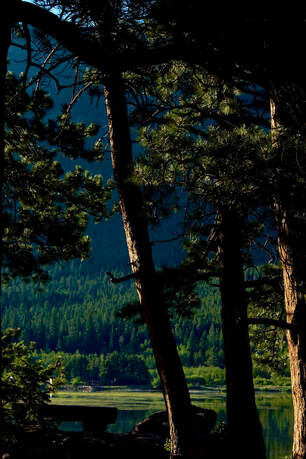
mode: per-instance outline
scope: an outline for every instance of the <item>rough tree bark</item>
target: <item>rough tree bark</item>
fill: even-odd
[[[126,101],[120,72],[113,72],[105,76],[104,83],[109,130],[112,161],[114,177],[118,191],[123,223],[132,270],[135,275],[135,282],[141,306],[142,313],[147,326],[158,371],[161,381],[169,419],[172,457],[191,457],[192,437],[191,414],[191,402],[183,370],[170,324],[167,309],[163,303],[159,289],[157,285],[147,224],[143,209],[142,192],[133,179],[133,162]]]
[[[282,265],[287,322],[296,325],[296,330],[287,330],[286,335],[287,339],[290,365],[292,396],[294,412],[294,423],[292,457],[294,459],[306,459],[306,312],[305,295],[301,286],[301,273],[305,279],[305,273],[300,272],[299,261],[297,260],[300,251],[305,250],[305,241],[294,247],[290,242],[291,225],[286,211],[281,205],[276,205],[276,211],[278,227],[278,249]],[[303,279],[302,284],[306,281]]]
[[[299,200],[299,196],[291,196],[286,186],[282,186],[279,195],[279,200],[274,203],[278,235],[278,250],[282,266],[287,323],[296,326],[292,329],[286,331],[290,365],[292,394],[294,414],[294,423],[292,459],[306,459],[306,454],[306,303],[305,299],[306,287],[305,283],[306,255],[306,222],[304,222],[303,231],[300,227],[301,221],[297,222],[295,209]],[[279,125],[277,120],[275,103],[271,100],[271,124],[272,142],[276,149],[279,145],[278,133]]]
[[[242,459],[246,457],[256,459],[265,458],[265,447],[260,423],[256,406],[253,381],[252,367],[247,320],[247,302],[244,284],[244,275],[241,254],[241,229],[242,221],[236,210],[221,209],[218,215],[218,250],[220,258],[220,288],[222,304],[222,322],[224,345],[224,351],[226,371],[227,399],[227,416],[233,457]]]

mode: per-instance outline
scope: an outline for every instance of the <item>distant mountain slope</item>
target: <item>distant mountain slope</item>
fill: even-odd
[[[77,350],[83,353],[94,353],[106,355],[114,351],[119,351],[126,354],[140,354],[146,356],[148,365],[154,368],[153,358],[146,330],[143,325],[135,325],[132,321],[120,319],[114,315],[124,303],[135,301],[136,297],[134,283],[130,281],[122,284],[112,284],[103,272],[94,278],[83,274],[83,265],[73,262],[71,267],[57,265],[52,270],[53,279],[41,292],[36,286],[17,280],[3,290],[3,328],[21,326],[21,338],[28,342],[32,340],[37,343],[37,348],[47,351],[64,351],[72,354]],[[201,290],[201,302],[192,319],[174,318],[173,327],[184,365],[196,366],[205,364],[223,366],[223,358],[219,294],[216,289],[202,285]]]

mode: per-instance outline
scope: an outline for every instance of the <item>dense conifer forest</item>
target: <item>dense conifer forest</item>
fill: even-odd
[[[62,351],[69,353],[80,352],[86,354],[107,354],[118,351],[128,354],[147,354],[146,361],[149,368],[154,365],[146,332],[144,326],[136,324],[132,321],[116,317],[116,312],[125,304],[136,299],[135,287],[130,283],[115,285],[110,282],[108,276],[102,271],[98,276],[94,276],[88,265],[83,267],[80,262],[74,262],[68,266],[56,266],[51,270],[52,280],[40,290],[39,286],[14,280],[4,291],[3,304],[3,324],[4,328],[17,326],[21,328],[21,338],[27,342],[35,340],[38,349],[46,351]],[[174,318],[173,323],[184,365],[188,366],[213,365],[222,367],[223,363],[219,299],[218,291],[203,285],[201,292],[201,303],[191,319]]]
[[[136,299],[135,287],[131,281],[119,285],[111,283],[101,265],[99,273],[93,256],[93,263],[89,260],[83,263],[76,261],[68,264],[56,265],[50,271],[52,280],[44,286],[37,285],[16,280],[5,287],[3,294],[3,328],[21,327],[21,339],[28,343],[33,340],[36,344],[36,356],[42,357],[46,363],[60,357],[65,367],[67,382],[77,384],[84,383],[128,385],[134,384],[151,385],[155,388],[158,383],[152,351],[144,325],[115,315],[125,303],[130,303]],[[224,384],[224,362],[220,310],[220,297],[218,289],[203,283],[198,290],[200,302],[190,318],[183,318],[175,315],[172,320],[173,327],[183,365],[186,369],[187,380],[192,386]],[[282,368],[279,372],[274,372],[260,365],[255,365],[254,374],[256,384],[289,384],[289,370]],[[284,344],[281,353],[287,352]],[[113,257],[107,266],[112,266]]]

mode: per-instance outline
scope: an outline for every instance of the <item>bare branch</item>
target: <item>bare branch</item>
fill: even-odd
[[[47,74],[49,77],[55,81],[58,92],[62,89],[74,87],[74,83],[65,85],[60,84],[58,80],[51,72],[58,67],[58,66],[71,59],[72,55],[67,55],[59,59],[52,65],[47,68],[46,69],[46,65],[56,51],[60,47],[57,45],[49,54],[41,65],[31,61],[31,66],[40,69],[38,73],[30,79],[27,85],[26,84],[26,89],[35,83],[39,86],[41,78],[43,74]],[[25,48],[20,46],[20,48],[25,49]],[[36,87],[35,92],[38,88]]]
[[[25,85],[28,77],[28,73],[31,66],[32,56],[31,36],[28,28],[27,24],[23,23],[23,28],[25,35],[26,39],[27,59],[27,65],[25,70],[24,75],[22,79],[23,81],[23,85]]]
[[[41,77],[45,72],[49,74],[51,77],[50,69],[48,69],[47,71],[46,66],[48,62],[52,57],[56,51],[60,46],[58,43],[51,51],[44,61],[41,67],[41,69],[37,76],[36,81],[37,79],[36,87],[34,93],[34,97],[37,92],[38,91],[41,79]],[[56,83],[58,89],[59,91],[59,83]]]
[[[14,47],[16,47],[23,50],[26,50],[26,46],[22,45],[19,45],[21,44],[15,42],[11,42],[11,46]]]
[[[273,253],[272,252],[267,246],[269,240],[267,239],[264,244],[261,244],[256,238],[252,237],[251,238],[251,239],[255,245],[264,250],[270,257],[268,264],[272,263],[272,262],[274,259],[275,258]]]
[[[36,86],[34,92],[34,97],[36,96],[40,86],[42,75],[44,74],[48,75],[50,79],[52,79],[55,83],[57,89],[59,92],[62,88],[62,87],[59,82],[58,78],[53,75],[50,70],[46,68],[42,68],[39,64],[33,63],[32,61],[31,66],[41,69],[40,70],[36,76],[36,77],[29,81],[27,87],[31,86],[36,80]]]
[[[113,283],[119,283],[135,278],[140,274],[138,273],[132,273],[128,275],[118,278],[115,277],[112,273],[108,272],[105,273],[110,277],[110,281]]]
[[[158,243],[165,243],[172,242],[181,238],[185,236],[187,234],[183,233],[181,234],[179,234],[169,239],[165,240],[157,240],[151,241],[151,245],[154,245]]]
[[[66,113],[68,114],[71,110],[72,107],[75,103],[80,97],[93,83],[91,82],[89,82],[80,89],[72,98],[67,108]]]
[[[92,82],[88,82],[84,87],[80,89],[77,93],[71,100],[67,108],[65,113],[68,114],[69,114],[73,106],[80,97],[92,84]],[[53,140],[54,142],[58,140],[64,130],[66,125],[68,121],[68,119],[66,119],[60,129],[58,134],[57,134]]]

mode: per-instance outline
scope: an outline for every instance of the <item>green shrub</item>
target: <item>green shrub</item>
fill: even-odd
[[[186,378],[187,384],[192,387],[201,386],[203,386],[207,384],[205,378],[193,375]]]
[[[269,369],[255,366],[253,370],[253,377],[255,378],[260,377],[266,379],[270,379],[271,377],[271,372]]]
[[[74,386],[84,385],[84,380],[83,382],[79,376],[77,376],[73,378],[72,377],[71,384]]]
[[[291,385],[291,378],[286,376],[282,376],[274,375],[276,376],[272,376],[272,381],[273,385],[278,386],[290,387]]]
[[[47,367],[43,366],[42,361],[33,357],[34,343],[26,346],[23,341],[18,341],[20,329],[8,328],[1,336],[2,367],[0,388],[1,392],[1,408],[3,419],[2,447],[6,448],[11,446],[17,442],[18,433],[30,425],[37,424],[43,424],[45,420],[41,418],[40,411],[42,406],[50,401],[50,394],[58,389],[59,385],[64,383],[63,369],[59,361],[49,364]]]
[[[185,373],[188,384],[205,385],[213,386],[218,385],[225,385],[225,370],[218,367],[206,367],[203,366],[199,367],[190,367],[184,368]]]
[[[104,362],[99,374],[102,384],[109,385],[143,385],[150,384],[151,378],[148,370],[142,357],[135,355],[128,355],[114,351],[105,358]]]
[[[254,385],[257,386],[262,386],[273,385],[273,382],[269,379],[268,379],[261,377],[255,377],[254,380]]]

